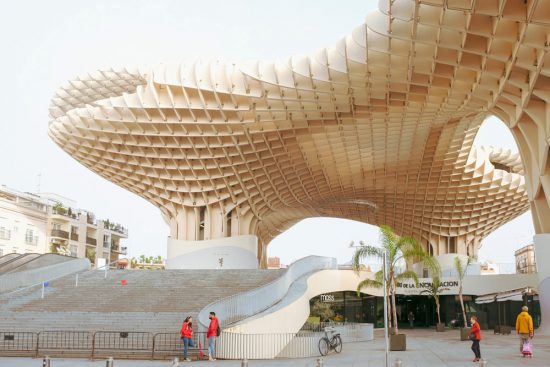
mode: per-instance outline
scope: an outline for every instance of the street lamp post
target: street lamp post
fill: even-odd
[[[387,254],[385,250],[383,253],[383,279],[384,301],[384,326],[385,348],[385,367],[388,367],[388,353],[389,355],[388,346],[388,313],[387,304],[388,300],[387,299]]]
[[[388,367],[389,351],[388,328],[388,309],[387,274],[387,254],[385,250],[383,252],[383,262],[382,266],[383,278],[383,287],[384,309],[384,329],[385,351],[385,362],[384,366]],[[361,241],[359,246],[355,245],[354,240],[349,244],[349,248],[361,247],[363,244]]]

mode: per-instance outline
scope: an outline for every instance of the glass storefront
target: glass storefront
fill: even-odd
[[[357,293],[352,291],[343,291],[325,294],[315,297],[310,300],[310,308],[311,310],[316,302],[322,302],[329,305],[334,314],[329,321],[340,322],[373,323],[377,327],[383,327],[383,302],[382,298],[364,294],[357,295]],[[315,318],[317,315],[311,315]]]
[[[313,323],[322,321],[368,323],[374,324],[376,328],[383,327],[383,298],[365,294],[358,295],[352,291],[343,291],[324,294],[310,299],[310,310],[313,310],[315,303],[320,302],[326,304],[332,311],[332,315],[329,320],[323,320],[317,315],[312,314],[309,322]],[[519,301],[495,302],[488,304],[476,304],[473,296],[465,295],[463,296],[467,319],[471,315],[476,315],[483,329],[493,329],[497,324],[515,326],[515,319],[524,303],[529,306],[529,311],[533,318],[537,328],[540,324],[540,307],[538,301],[528,296],[523,302]],[[433,298],[427,296],[405,295],[396,295],[396,312],[400,327],[409,327],[408,315],[411,311],[414,315],[414,327],[433,327],[437,322],[437,318],[435,302]],[[462,320],[460,303],[458,296],[457,295],[440,296],[441,310],[441,322],[448,326],[454,325],[460,326]]]

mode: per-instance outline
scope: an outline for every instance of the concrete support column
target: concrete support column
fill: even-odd
[[[542,318],[541,327],[537,330],[537,334],[550,335],[550,233],[538,234],[534,236],[535,254],[539,281],[538,288],[541,310]]]

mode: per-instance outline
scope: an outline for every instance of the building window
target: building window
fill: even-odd
[[[27,232],[25,234],[25,242],[31,244],[34,238],[34,233],[32,229],[28,228],[27,227]]]
[[[199,207],[199,227],[198,240],[204,240],[205,236],[205,212],[206,208],[205,207],[201,207],[200,209]]]
[[[61,224],[57,223],[53,223],[52,225],[52,229],[55,230],[61,230]]]
[[[227,237],[231,237],[231,233],[232,219],[232,211],[229,211],[228,215],[227,213],[226,226],[226,235]]]
[[[110,239],[109,235],[103,235],[103,247],[105,248],[109,248],[110,243]]]
[[[71,226],[71,233],[74,234],[78,234],[78,231],[79,227],[77,226]]]
[[[11,231],[4,227],[0,227],[0,239],[9,240],[11,239]]]

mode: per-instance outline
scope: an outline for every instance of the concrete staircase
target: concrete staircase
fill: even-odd
[[[36,288],[9,295],[0,295],[0,331],[30,331],[55,330],[78,331],[129,331],[168,332],[179,331],[183,318],[191,314],[196,319],[198,313],[203,307],[216,300],[261,286],[283,275],[283,270],[110,270],[105,280],[103,271],[90,271],[79,276],[78,288],[76,287],[74,274],[52,282],[45,289],[45,299],[40,299],[41,289]],[[121,284],[122,280],[126,280],[126,285]]]

